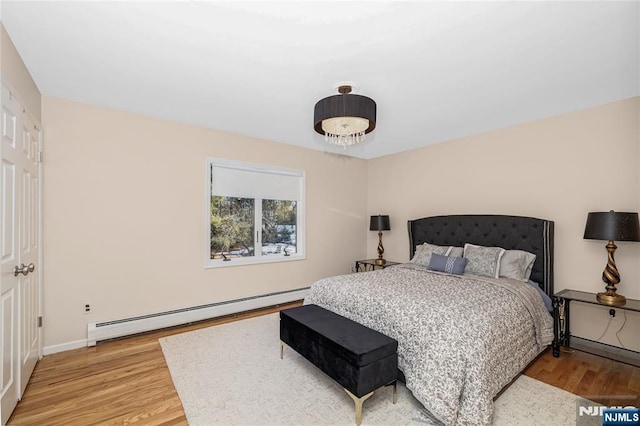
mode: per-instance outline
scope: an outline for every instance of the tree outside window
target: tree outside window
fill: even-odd
[[[206,161],[208,165],[209,199],[209,222],[210,234],[209,243],[208,266],[223,266],[300,259],[304,258],[303,232],[304,216],[303,204],[304,196],[304,172],[302,171],[211,158]]]

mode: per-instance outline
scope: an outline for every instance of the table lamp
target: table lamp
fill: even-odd
[[[616,286],[620,281],[620,276],[615,264],[614,255],[617,247],[613,241],[640,241],[640,225],[638,213],[620,212],[615,212],[612,210],[608,212],[589,212],[584,233],[584,239],[591,239],[608,241],[606,247],[608,254],[608,261],[602,275],[602,280],[606,283],[605,292],[601,292],[597,294],[597,300],[601,303],[609,305],[620,306],[626,304],[626,298],[622,295],[616,293]]]
[[[378,231],[379,241],[377,249],[378,253],[378,259],[375,260],[376,265],[384,265],[387,261],[383,258],[384,248],[382,242],[382,230],[390,230],[390,224],[388,215],[378,215],[376,216],[371,216],[370,223],[370,231]]]

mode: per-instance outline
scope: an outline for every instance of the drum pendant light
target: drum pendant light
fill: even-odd
[[[376,128],[376,103],[369,97],[351,94],[352,86],[348,85],[343,85],[338,87],[339,94],[322,99],[316,103],[314,110],[314,128],[316,132],[325,136],[325,140],[332,144],[345,147],[364,141],[366,135]]]

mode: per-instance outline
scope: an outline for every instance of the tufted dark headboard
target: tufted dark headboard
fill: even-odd
[[[497,215],[449,215],[429,217],[408,221],[408,225],[410,249],[410,258],[414,256],[415,247],[425,242],[437,245],[457,246],[462,247],[466,243],[487,246],[495,246],[507,249],[517,249],[530,252],[537,255],[530,279],[538,283],[545,293],[552,297],[554,291],[553,276],[554,221],[528,217]]]

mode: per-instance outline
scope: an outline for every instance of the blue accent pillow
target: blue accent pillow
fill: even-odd
[[[429,270],[437,271],[452,274],[462,275],[467,263],[467,259],[463,257],[448,257],[433,253],[430,260],[429,264],[427,268]]]

